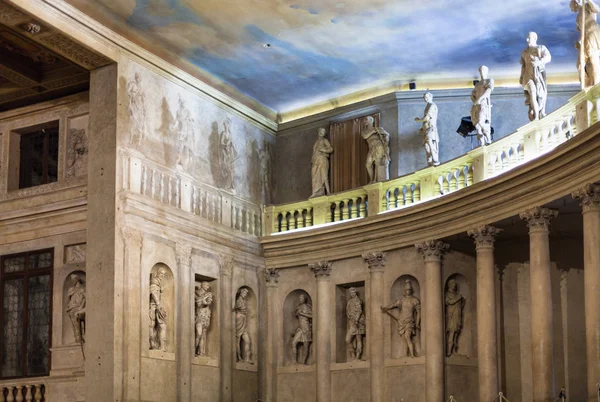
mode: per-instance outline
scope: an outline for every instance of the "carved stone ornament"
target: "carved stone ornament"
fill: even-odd
[[[489,225],[483,225],[473,229],[472,229],[467,232],[469,236],[473,237],[475,244],[477,249],[482,248],[491,248],[494,246],[495,236],[502,231],[502,230]]]
[[[190,245],[182,244],[177,243],[175,248],[176,248],[177,261],[179,266],[184,266],[189,267],[191,264],[191,256],[192,248]]]
[[[440,241],[434,240],[429,240],[419,244],[415,244],[416,249],[421,254],[425,261],[430,260],[441,260],[443,256],[449,249],[449,245]]]
[[[541,231],[539,230],[547,231],[550,224],[550,220],[558,215],[558,211],[546,208],[540,207],[535,207],[519,214],[520,218],[527,221],[527,225],[530,231]]]
[[[267,285],[276,285],[278,282],[280,274],[278,269],[271,268],[267,268],[263,270],[263,272]]]
[[[210,327],[211,319],[211,306],[213,303],[214,295],[211,291],[209,282],[203,281],[200,285],[195,287],[194,297],[195,307],[195,355],[200,356],[207,356],[207,334]]]
[[[330,276],[332,263],[328,261],[321,261],[311,264],[309,264],[310,269],[312,270],[316,278],[325,278]]]
[[[39,24],[32,22],[30,22],[23,25],[22,24],[22,29],[32,35],[34,35],[40,32],[41,31],[41,27]]]
[[[72,285],[69,288],[67,293],[68,301],[66,312],[70,319],[72,324],[73,333],[76,343],[84,344],[85,340],[86,298],[86,293],[85,274],[81,273],[72,273],[69,277]]]
[[[572,193],[572,197],[576,199],[580,199],[582,208],[584,212],[592,210],[596,210],[600,209],[600,184],[589,184],[584,187]]]
[[[65,246],[65,264],[73,264],[82,263],[86,261],[86,244],[79,244],[75,245]]]
[[[220,272],[222,276],[227,276],[231,278],[234,265],[234,259],[230,257],[222,257],[219,262],[220,268]]]
[[[373,271],[378,270],[383,270],[385,266],[387,257],[386,253],[378,251],[373,252],[368,252],[363,254],[362,257],[364,261],[368,266],[369,270]]]

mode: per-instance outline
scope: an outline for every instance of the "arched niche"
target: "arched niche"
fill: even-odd
[[[62,315],[63,319],[62,332],[62,340],[64,345],[77,344],[75,335],[76,331],[83,332],[83,339],[85,339],[85,325],[80,321],[84,321],[82,314],[82,307],[85,308],[86,272],[79,270],[74,270],[67,275],[63,283],[63,287],[62,292],[63,296]]]
[[[234,330],[236,361],[239,363],[247,363],[256,364],[258,355],[258,301],[255,293],[251,287],[244,285],[239,288],[236,292],[234,304]],[[243,304],[240,299],[244,291],[246,292],[245,303],[245,307],[246,311],[245,316],[241,312],[239,307]],[[248,349],[245,348],[245,334],[249,339],[249,345]],[[241,359],[238,358],[238,347],[241,354]],[[249,356],[245,351],[249,352]]]
[[[149,349],[161,352],[175,353],[175,306],[175,293],[174,278],[172,270],[165,263],[158,263],[153,266],[150,274],[150,278],[148,296],[148,313],[149,339],[147,340]]]
[[[302,289],[297,289],[290,292],[285,298],[283,306],[283,334],[283,364],[287,366],[296,364],[296,360],[294,356],[293,343],[294,337],[299,326],[299,321],[296,315],[296,311],[299,305],[299,299],[302,294],[305,298],[307,304],[312,308],[313,304],[312,299],[308,292]],[[312,330],[312,321],[311,319],[310,343],[308,347],[308,357],[306,361],[307,366],[315,363],[314,352],[314,334]],[[306,345],[298,344],[297,348],[300,364],[302,360],[302,354],[306,352]]]
[[[412,295],[421,302],[420,285],[417,279],[411,275],[402,275],[396,279],[392,286],[390,297],[391,303],[402,298],[405,294],[405,287],[409,282],[413,290]],[[391,355],[392,359],[399,359],[408,357],[408,350],[406,340],[398,332],[399,326],[396,319],[391,319],[391,331],[390,335],[391,343]],[[415,334],[413,338],[415,352],[417,357],[424,355],[421,346],[421,329],[415,329]],[[394,309],[389,312],[397,317],[399,316],[398,309]],[[421,308],[420,315],[423,322],[423,312]]]
[[[473,342],[472,331],[473,333],[472,316],[471,290],[467,280],[461,273],[453,273],[447,278],[444,288],[444,304],[445,336],[444,340],[445,344],[445,352],[448,357],[456,355],[468,356],[472,356],[473,348]],[[452,283],[456,286],[456,290],[452,293],[449,288]],[[452,349],[452,353],[448,352]]]
[[[203,325],[196,321],[202,319],[196,316],[200,309],[207,306],[204,301],[207,292],[212,294],[212,301],[209,306],[210,315],[209,326],[206,331],[204,355],[199,352],[202,352],[200,345],[194,345],[194,355],[201,358],[217,359],[219,352],[219,335],[218,331],[219,321],[219,287],[216,279],[195,273],[194,292],[194,328],[192,328],[192,335],[197,342],[196,335],[196,325]]]

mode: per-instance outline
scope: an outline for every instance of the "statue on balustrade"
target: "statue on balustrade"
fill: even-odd
[[[446,332],[446,354],[449,358],[453,353],[457,353],[458,349],[458,342],[462,327],[463,321],[463,311],[465,304],[465,300],[462,294],[458,290],[458,285],[454,279],[450,279],[448,282],[445,297],[445,314],[446,318],[445,322]]]
[[[363,338],[366,333],[366,327],[363,301],[359,297],[357,289],[352,286],[349,290],[350,297],[346,307],[347,325],[346,342],[348,351],[351,358],[357,360],[361,360],[363,349]]]
[[[471,117],[472,123],[477,132],[477,136],[482,146],[483,145],[488,145],[492,143],[491,132],[491,94],[494,89],[494,81],[492,78],[488,78],[488,67],[484,66],[479,66],[480,79],[476,84],[471,95],[471,100],[473,104],[471,110]]]
[[[242,288],[236,300],[234,310],[235,314],[236,336],[236,358],[238,362],[252,363],[252,348],[250,335],[247,330],[248,322],[248,303],[247,299],[248,295],[248,288]]]
[[[366,167],[368,172],[370,183],[381,182],[389,179],[389,164],[391,160],[390,155],[389,143],[390,139],[390,134],[382,128],[374,126],[374,118],[371,116],[367,116],[362,119],[361,135],[363,139],[367,140],[369,150],[367,156]]]
[[[578,71],[584,70],[584,81],[582,85],[587,88],[600,83],[600,28],[597,22],[597,15],[600,10],[600,8],[594,0],[571,0],[570,7],[573,12],[577,13],[576,22],[577,30],[582,33],[583,39],[583,45],[580,39],[575,46],[580,52],[580,56],[577,63]],[[581,31],[583,26],[584,32]],[[585,4],[585,11],[583,5],[583,4]]]
[[[424,93],[424,99],[427,104],[425,108],[423,118],[416,117],[414,121],[422,123],[421,133],[422,135],[422,141],[426,152],[427,160],[429,166],[439,166],[439,137],[437,127],[438,107],[433,101],[433,96],[430,92]]]
[[[298,326],[293,334],[292,347],[292,351],[296,364],[307,364],[310,351],[310,346],[312,342],[312,307],[309,303],[308,305],[305,294],[301,294],[298,299],[298,305],[295,311],[295,315],[298,320]],[[298,345],[302,344],[300,347],[300,353]]]
[[[231,120],[227,117],[223,122],[223,130],[220,135],[220,147],[219,160],[221,175],[223,182],[223,188],[230,191],[234,192],[234,163],[237,158],[237,152],[233,144],[230,130],[231,124]]]
[[[407,356],[412,357],[416,357],[414,338],[417,334],[417,331],[420,330],[421,312],[420,314],[421,306],[420,301],[417,297],[413,296],[413,288],[410,280],[405,280],[404,295],[389,306],[381,307],[382,311],[388,312],[396,307],[400,313],[399,317],[392,316],[397,322],[399,335],[405,340],[407,348]]]
[[[546,114],[545,109],[547,97],[547,87],[545,65],[551,61],[551,54],[545,46],[537,44],[538,35],[534,32],[529,32],[527,39],[528,46],[523,51],[521,55],[521,69],[520,84],[523,86],[526,98],[525,103],[529,108],[529,119],[531,121],[543,118]]]
[[[167,351],[167,313],[161,303],[165,279],[167,272],[165,268],[160,268],[152,277],[150,281],[150,306],[149,310],[150,326],[149,341],[151,350],[161,350],[165,352]]]
[[[86,289],[84,281],[79,274],[74,273],[70,275],[70,279],[72,286],[69,288],[67,293],[68,301],[66,312],[71,320],[75,342],[82,343],[85,341],[85,328],[86,306]]]
[[[210,326],[211,316],[211,306],[213,302],[213,294],[210,290],[210,286],[209,282],[203,281],[200,285],[195,287],[195,354],[198,356],[206,356],[207,332]]]
[[[311,172],[312,178],[312,193],[311,198],[326,195],[331,193],[329,182],[329,160],[330,154],[334,151],[329,141],[325,138],[326,130],[323,128],[318,128],[318,138],[313,147]]]

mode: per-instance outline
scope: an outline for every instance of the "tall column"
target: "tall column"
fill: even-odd
[[[553,324],[551,279],[551,266],[549,244],[549,228],[550,220],[557,216],[558,212],[547,208],[537,207],[520,214],[521,219],[526,220],[529,228],[530,244],[530,276],[532,343],[533,402],[552,402],[554,397]]]
[[[221,402],[232,402],[232,380],[233,358],[233,350],[234,346],[233,337],[233,318],[232,314],[233,308],[232,283],[232,273],[234,264],[234,260],[229,257],[221,258],[220,265],[221,297],[220,316],[221,320],[220,324],[220,333],[221,341],[220,348]]]
[[[193,305],[191,300],[193,284],[191,280],[191,246],[176,243],[176,252],[178,267],[178,290],[179,312],[177,322],[177,346],[176,350],[177,372],[177,393],[179,402],[191,402],[191,382],[192,356],[194,352],[194,338],[191,329],[193,328],[192,317],[194,317]]]
[[[495,235],[501,231],[493,226],[482,226],[467,232],[475,241],[477,256],[477,281],[476,285],[477,305],[477,324],[478,360],[479,400],[487,402],[495,399],[498,394],[498,364],[496,318],[495,274],[494,253],[494,245]]]
[[[426,326],[426,402],[444,402],[444,338],[443,299],[441,264],[443,255],[450,246],[440,241],[430,240],[415,246],[424,258],[426,279],[425,288],[426,308],[424,314]]]
[[[317,380],[317,402],[331,402],[331,382],[330,361],[331,355],[330,332],[330,327],[333,317],[331,317],[331,301],[330,276],[332,263],[327,261],[323,261],[308,265],[315,275],[317,282],[317,303],[316,340],[315,344],[316,350]]]
[[[573,197],[580,199],[583,211],[584,268],[586,341],[587,363],[588,401],[596,401],[597,395],[596,384],[600,383],[600,184],[591,184],[573,193]]]
[[[370,278],[369,282],[370,290],[370,299],[369,303],[370,307],[369,316],[370,325],[366,340],[369,344],[370,362],[370,380],[371,402],[384,402],[384,337],[383,316],[381,308],[384,302],[383,298],[384,292],[384,281],[383,276],[386,259],[386,254],[382,252],[370,252],[363,254],[362,257],[367,265],[370,273]]]
[[[277,321],[276,313],[277,315],[276,301],[277,287],[280,274],[278,269],[265,269],[264,273],[266,284],[267,318],[268,320],[267,325],[265,365],[265,377],[264,389],[262,399],[266,402],[273,402],[276,398],[276,378],[277,356],[277,345],[275,328]]]

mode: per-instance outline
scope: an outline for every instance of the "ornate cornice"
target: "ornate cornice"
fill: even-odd
[[[469,236],[473,237],[477,250],[485,248],[493,248],[495,240],[495,236],[502,231],[502,230],[490,225],[483,225],[476,228],[472,229],[467,232]]]
[[[576,199],[580,199],[582,208],[584,212],[595,210],[600,210],[600,184],[588,184],[580,189],[572,193],[572,197]]]
[[[362,254],[362,257],[371,272],[376,271],[382,271],[385,267],[387,255],[383,252],[379,251],[375,251],[373,252],[369,252]]]
[[[449,245],[441,241],[435,240],[429,240],[422,243],[415,244],[417,251],[421,254],[425,261],[441,261],[443,256],[449,249]]]
[[[220,268],[220,272],[221,276],[230,277],[232,276],[234,265],[235,263],[233,258],[229,256],[224,256],[220,258],[219,262]]]
[[[279,280],[280,274],[279,269],[267,268],[263,270],[263,272],[264,278],[266,282],[267,286],[277,286]]]
[[[309,264],[310,269],[312,270],[314,274],[317,279],[324,279],[330,277],[332,263],[328,261],[320,261],[312,264]]]
[[[530,209],[519,214],[520,218],[526,221],[530,232],[543,231],[548,231],[551,219],[555,218],[558,214],[558,211],[542,207],[535,207]]]

